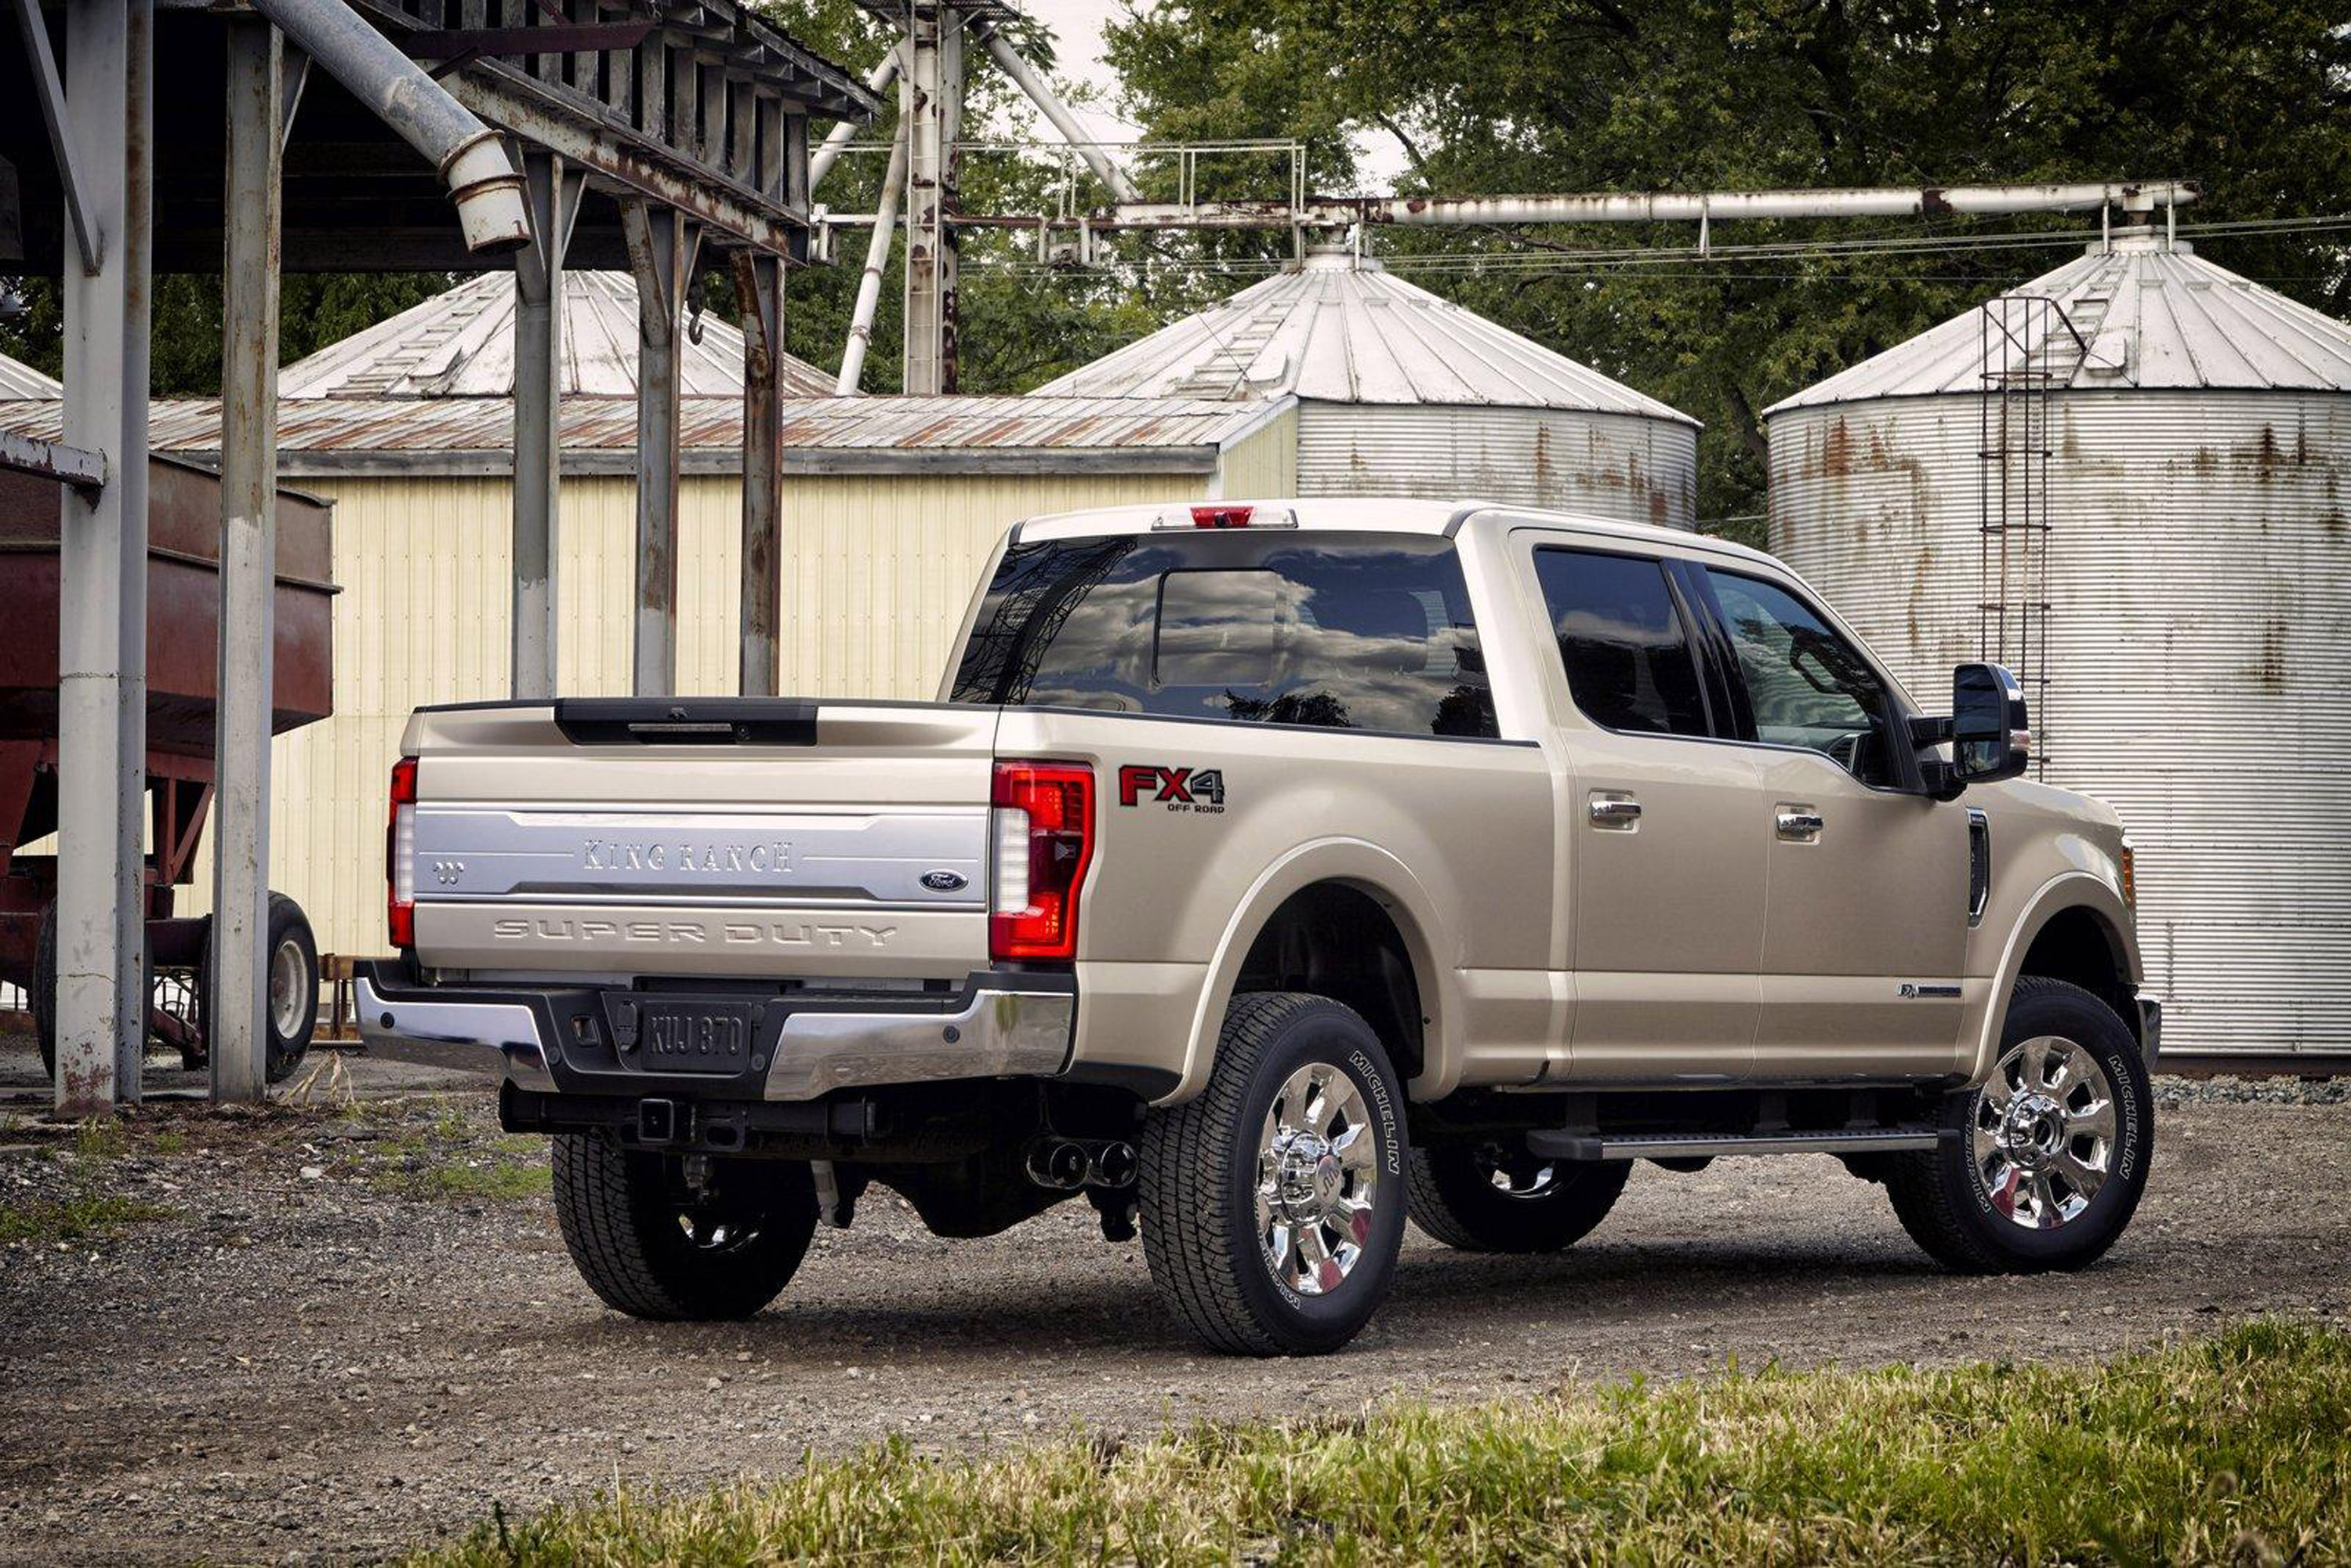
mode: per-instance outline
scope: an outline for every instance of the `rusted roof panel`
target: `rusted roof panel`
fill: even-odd
[[[1264,415],[1263,407],[1200,400],[1042,397],[857,397],[785,399],[780,413],[784,444],[790,449],[970,451],[1201,449],[1230,441]],[[278,446],[285,455],[340,452],[413,453],[505,452],[512,445],[512,413],[507,400],[493,398],[310,398],[280,399]],[[561,403],[562,447],[567,452],[632,449],[636,439],[636,406],[633,398],[569,397]],[[158,452],[214,452],[220,446],[220,413],[217,400],[155,402],[151,412],[151,442]],[[697,396],[682,399],[682,445],[689,450],[731,450],[740,447],[740,398]],[[57,440],[62,404],[49,401],[0,402],[0,429]]]

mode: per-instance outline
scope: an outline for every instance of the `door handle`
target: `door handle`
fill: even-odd
[[[1631,831],[1636,828],[1642,813],[1642,807],[1637,798],[1628,793],[1611,791],[1593,791],[1588,803],[1589,819],[1596,828],[1614,831]]]
[[[1777,835],[1781,840],[1798,842],[1813,842],[1819,839],[1824,827],[1824,818],[1818,809],[1808,805],[1782,803],[1775,807],[1775,824]]]

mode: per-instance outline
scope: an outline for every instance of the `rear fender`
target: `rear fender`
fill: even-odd
[[[1264,925],[1289,898],[1309,886],[1332,882],[1359,890],[1378,903],[1395,923],[1412,964],[1424,1019],[1424,1070],[1411,1087],[1416,1098],[1446,1092],[1459,1071],[1455,1022],[1460,1016],[1456,969],[1439,959],[1428,934],[1443,928],[1428,894],[1400,859],[1366,841],[1333,838],[1299,845],[1267,868],[1249,889],[1222,933],[1192,1020],[1179,1085],[1157,1103],[1176,1104],[1200,1093],[1214,1065],[1217,1044],[1242,965]]]

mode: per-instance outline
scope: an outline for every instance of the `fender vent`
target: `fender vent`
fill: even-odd
[[[1971,808],[1968,810],[1970,873],[1968,920],[1970,928],[1980,925],[1987,908],[1991,883],[1991,852],[1988,817],[1982,810]]]

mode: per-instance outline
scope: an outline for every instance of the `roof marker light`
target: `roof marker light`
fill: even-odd
[[[1299,520],[1293,509],[1286,507],[1267,507],[1247,503],[1205,502],[1162,513],[1154,520],[1154,529],[1181,529],[1193,528],[1219,530],[1258,528],[1296,528]]]

